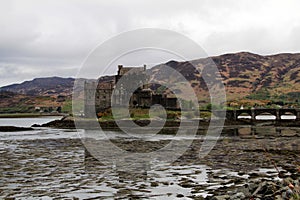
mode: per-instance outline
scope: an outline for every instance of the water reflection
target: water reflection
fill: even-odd
[[[281,119],[290,120],[295,120],[296,118],[296,116],[294,115],[281,115]]]
[[[257,115],[256,118],[256,120],[275,120],[276,118],[276,116],[272,115]],[[281,119],[286,120],[295,120],[296,118],[296,116],[294,115],[281,115]],[[251,119],[251,116],[249,115],[242,115],[238,116],[238,119]]]

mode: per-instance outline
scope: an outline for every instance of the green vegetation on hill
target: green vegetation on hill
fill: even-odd
[[[269,100],[271,97],[271,95],[269,91],[267,90],[269,89],[264,88],[262,89],[261,89],[245,97],[248,99],[257,100]]]
[[[81,102],[77,103],[79,102],[73,102],[72,99],[69,99],[67,100],[63,103],[61,112],[66,113],[72,113],[73,111],[77,114],[81,113],[84,109],[84,107],[82,103]],[[74,109],[73,106],[73,105],[75,105]]]
[[[35,111],[34,108],[35,107],[30,106],[18,105],[20,106],[6,107],[1,107],[0,109],[0,113],[31,113]]]

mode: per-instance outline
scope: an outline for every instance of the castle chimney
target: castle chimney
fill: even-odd
[[[118,75],[120,75],[120,72],[123,67],[123,65],[118,65]]]

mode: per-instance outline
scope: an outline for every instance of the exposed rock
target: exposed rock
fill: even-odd
[[[74,121],[72,120],[56,120],[49,122],[50,123],[43,124],[39,127],[44,127],[59,128],[76,128],[75,125]],[[37,125],[33,125],[33,127],[38,127]]]
[[[283,199],[281,195],[276,195],[275,198],[275,200],[283,200]]]
[[[210,200],[226,200],[230,199],[230,196],[228,195],[222,195],[220,196],[215,196]]]
[[[246,198],[245,194],[241,192],[239,192],[229,198],[232,200],[240,200]]]
[[[7,126],[0,126],[0,132],[7,132],[22,131],[29,131],[34,129],[30,127],[23,127]]]
[[[182,198],[185,196],[183,194],[177,194],[177,196],[175,197]]]
[[[151,182],[150,186],[151,184],[151,187],[157,187],[159,184],[156,182]]]

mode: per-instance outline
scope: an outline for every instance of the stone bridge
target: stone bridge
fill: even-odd
[[[251,118],[251,120],[255,120],[256,118],[256,116],[263,114],[268,114],[272,115],[276,117],[276,120],[281,120],[281,117],[282,115],[291,114],[295,116],[296,116],[296,120],[300,120],[300,109],[294,109],[290,108],[284,109],[274,109],[260,108],[258,109],[249,109],[229,110],[226,111],[222,110],[214,110],[212,111],[215,116],[217,117],[224,116],[224,112],[226,112],[226,119],[231,120],[237,120],[240,115],[243,114],[249,115]]]

